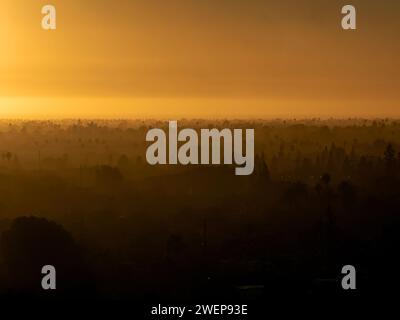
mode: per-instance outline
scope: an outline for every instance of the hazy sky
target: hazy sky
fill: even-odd
[[[41,7],[50,2],[35,0],[0,0],[0,117],[82,117],[86,116],[111,117],[201,117],[346,116],[400,116],[400,0],[352,0],[348,1],[322,0],[103,0],[52,0],[57,9],[57,31],[45,31],[41,29]],[[341,7],[349,2],[357,8],[357,31],[345,31],[341,29]]]

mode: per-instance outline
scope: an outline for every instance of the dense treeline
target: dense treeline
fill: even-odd
[[[0,122],[0,294],[5,297],[17,295],[44,295],[40,288],[40,265],[52,263],[60,269],[58,296],[107,298],[196,297],[239,297],[261,299],[265,296],[291,293],[312,294],[316,293],[341,294],[340,273],[342,265],[353,264],[357,269],[360,294],[372,294],[376,288],[389,288],[396,279],[399,217],[400,213],[400,122],[391,120],[313,120],[236,121],[180,121],[182,127],[203,128],[210,127],[255,128],[256,169],[253,175],[246,177],[235,176],[231,168],[224,166],[149,166],[145,161],[145,134],[149,128],[167,126],[163,121],[94,121]]]

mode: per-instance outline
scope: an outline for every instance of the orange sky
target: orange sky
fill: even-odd
[[[47,1],[0,0],[0,117],[219,117],[396,116],[400,116],[400,45],[398,38],[400,27],[400,2],[393,0],[380,1],[366,0],[350,1],[358,10],[358,31],[343,31],[340,26],[341,7],[349,1],[285,0],[278,1],[254,0],[56,0],[50,2],[57,7],[57,31],[45,31],[41,29],[41,8]]]

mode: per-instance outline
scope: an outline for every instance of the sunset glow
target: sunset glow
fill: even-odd
[[[340,27],[340,9],[334,2],[317,5],[313,1],[303,0],[307,4],[298,9],[294,0],[279,2],[253,0],[248,2],[216,1],[189,2],[176,0],[167,4],[163,1],[92,1],[52,1],[57,8],[58,26],[57,31],[43,31],[40,26],[42,1],[1,0],[0,33],[0,116],[5,117],[166,117],[174,115],[181,117],[261,117],[282,116],[290,117],[313,116],[399,116],[399,60],[400,46],[397,40],[399,21],[393,13],[400,10],[399,1],[387,1],[384,7],[374,1],[353,1],[360,4],[359,30],[345,33]],[[362,23],[368,18],[368,24]]]

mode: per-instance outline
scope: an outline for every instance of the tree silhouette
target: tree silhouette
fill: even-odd
[[[9,229],[2,233],[0,248],[6,269],[9,289],[14,292],[20,294],[38,295],[43,292],[41,285],[41,280],[43,276],[40,271],[44,265],[52,265],[56,268],[57,282],[57,287],[56,294],[63,295],[70,293],[74,290],[79,289],[81,294],[87,287],[87,274],[84,267],[80,248],[76,244],[70,234],[61,226],[55,223],[42,218],[32,217],[21,217],[14,220]]]
[[[385,150],[384,154],[384,158],[386,169],[388,174],[392,173],[393,170],[395,166],[395,151],[392,145],[393,144],[388,144]]]

